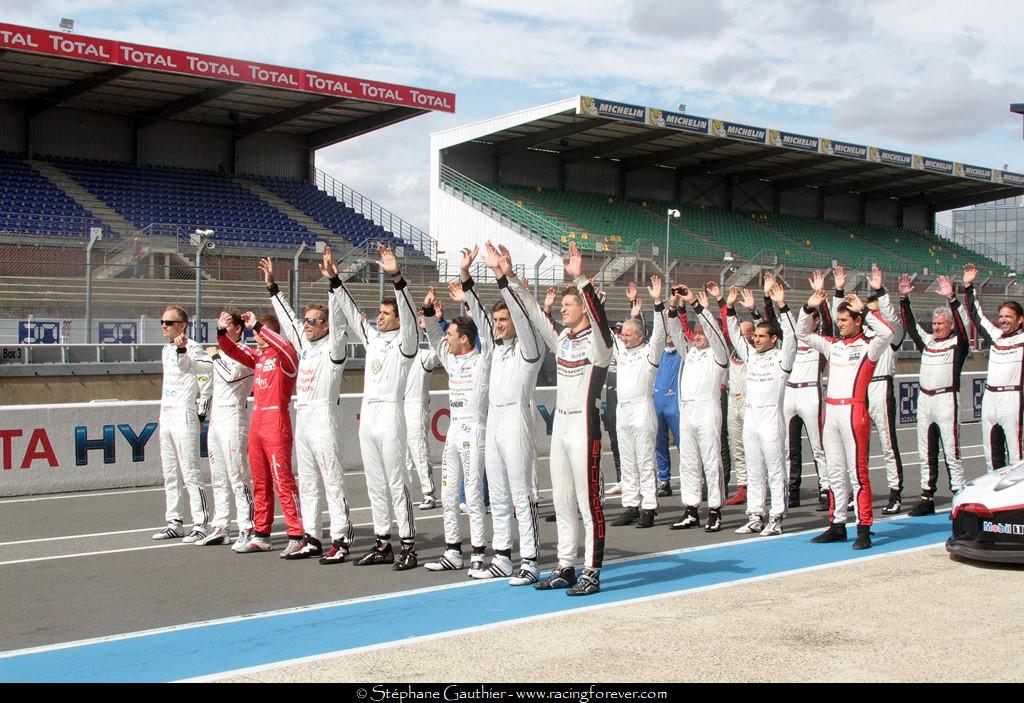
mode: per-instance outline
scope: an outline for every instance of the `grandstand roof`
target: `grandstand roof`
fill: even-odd
[[[30,117],[57,106],[132,116],[142,126],[169,119],[231,128],[239,137],[266,131],[302,135],[313,150],[432,111],[454,112],[455,96],[451,93],[255,62],[0,23],[0,100],[28,103]]]
[[[801,187],[817,187],[829,195],[857,192],[869,200],[898,199],[905,205],[929,205],[940,211],[1024,194],[1024,175],[887,149],[844,142],[584,96],[577,97],[435,134],[442,149],[467,141],[491,143],[498,154],[530,149],[559,153],[563,164],[598,158],[617,160],[626,171],[654,166],[674,168],[684,178],[710,173],[730,174],[741,182],[772,181],[783,190]]]

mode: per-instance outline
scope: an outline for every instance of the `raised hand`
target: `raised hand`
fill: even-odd
[[[643,300],[640,298],[635,299],[637,300],[632,301],[631,306],[631,313],[630,313],[632,317],[638,317],[642,315]]]
[[[902,273],[899,278],[898,283],[898,290],[901,297],[908,297],[913,291],[915,286],[914,285],[910,275],[907,273]]]
[[[775,275],[773,271],[766,271],[763,275],[763,290],[766,297],[770,296],[770,291],[775,283]]]
[[[509,277],[514,274],[513,267],[512,258],[508,249],[503,244],[499,244],[498,247],[501,257],[499,263],[502,275]]]
[[[479,252],[479,245],[474,245],[473,249],[465,248],[461,249],[462,258],[460,264],[460,272],[468,276],[471,265],[476,258]]]
[[[187,347],[188,339],[184,333],[180,333],[182,334],[177,335],[173,341],[176,347],[183,349]]]
[[[391,248],[383,244],[379,244],[378,249],[380,257],[379,264],[382,270],[389,275],[394,276],[400,272],[398,260]]]
[[[741,304],[748,310],[755,310],[756,305],[752,291],[748,288],[744,288],[741,297]]]
[[[785,304],[785,290],[781,283],[776,282],[769,291],[769,296],[773,302],[777,307],[782,308]]]
[[[946,276],[939,276],[936,278],[937,286],[937,292],[945,298],[949,299],[954,296],[954,290],[953,283],[950,277]]]
[[[494,273],[496,277],[500,277],[501,273],[500,265],[501,255],[500,251],[489,240],[485,242],[485,254],[484,263]]]
[[[857,295],[852,293],[846,295],[843,299],[853,312],[863,312],[865,305]]]
[[[424,309],[430,308],[434,308],[437,302],[437,298],[435,290],[433,286],[428,286],[428,291],[424,298],[423,305]]]
[[[836,289],[845,289],[846,278],[847,276],[845,266],[841,264],[837,264],[834,270],[834,281]]]
[[[812,309],[817,309],[824,303],[826,296],[824,289],[819,289],[813,291],[806,304],[807,308]]]
[[[673,291],[669,301],[669,309],[673,309],[678,308],[679,305],[682,304],[682,297],[677,293]]]
[[[727,292],[726,303],[728,307],[733,307],[740,296],[740,290],[735,286],[731,286]]]
[[[268,286],[274,283],[273,267],[273,263],[271,259],[267,257],[259,258],[258,267],[263,275],[264,283]]]
[[[721,299],[721,291],[717,282],[710,281],[704,286],[709,295],[713,297],[716,301]]]
[[[631,302],[637,299],[638,293],[637,285],[634,281],[630,281],[626,287],[626,296]]]
[[[963,274],[963,282],[965,286],[969,286],[973,284],[977,276],[977,268],[972,262],[964,265]]]
[[[815,271],[808,280],[811,290],[820,290],[824,288],[826,274],[821,271]]]
[[[244,325],[246,329],[253,329],[257,321],[257,319],[254,313],[250,311],[246,311],[241,315]]]
[[[574,280],[582,276],[583,266],[583,257],[575,242],[570,242],[569,246],[568,257],[563,260],[565,270],[570,279]]]
[[[696,301],[704,308],[709,308],[709,299],[707,293],[703,291],[699,292],[695,296]],[[691,296],[693,293],[691,290]]]
[[[447,285],[449,296],[453,301],[460,303],[466,302],[466,298],[465,293],[462,289],[461,283],[457,281],[450,281]]]
[[[549,287],[546,291],[545,298],[543,304],[544,310],[549,312],[553,305],[558,294],[557,289],[553,287]]]
[[[649,295],[656,303],[662,301],[662,290],[663,286],[661,277],[656,275],[651,277],[651,284],[648,288]]]
[[[697,297],[692,289],[688,287],[684,284],[680,284],[680,294],[684,302],[684,303],[691,304],[697,299]]]
[[[218,325],[218,329],[227,329],[232,322],[232,316],[228,312],[224,311],[219,315],[217,323]]]
[[[338,275],[338,270],[334,260],[333,253],[330,247],[325,245],[322,256],[322,261],[319,266],[322,276],[326,278],[330,279]]]
[[[874,263],[872,266],[871,273],[868,280],[870,286],[872,290],[878,290],[884,287],[882,271]]]
[[[606,291],[602,288],[597,291],[597,296],[602,305],[606,304],[607,295]]]

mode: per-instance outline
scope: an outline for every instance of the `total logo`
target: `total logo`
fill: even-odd
[[[998,523],[990,521],[982,521],[982,531],[994,534],[1013,535],[1021,536],[1024,535],[1024,524],[1002,523]]]

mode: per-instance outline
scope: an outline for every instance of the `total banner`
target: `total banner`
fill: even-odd
[[[0,48],[18,51],[106,63],[114,65],[258,85],[263,85],[321,94],[448,112],[455,112],[455,94],[311,71],[262,63],[78,35],[57,31],[0,23]]]
[[[0,496],[32,495],[127,487],[160,485],[162,481],[159,434],[160,401],[135,401],[48,405],[0,406],[0,444],[2,448],[2,469],[0,473]],[[361,394],[341,395],[343,464],[346,469],[362,468],[358,436]],[[431,392],[428,441],[432,458],[436,465],[440,459],[449,423],[447,391]],[[555,402],[555,388],[538,388],[535,394],[534,433],[539,455],[548,455]],[[208,426],[204,425],[200,449],[200,463],[205,481],[209,479],[206,440]]]

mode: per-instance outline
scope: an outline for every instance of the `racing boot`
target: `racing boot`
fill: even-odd
[[[671,525],[669,529],[674,530],[688,529],[700,525],[699,516],[697,507],[689,506],[686,507],[683,519]]]
[[[580,596],[596,594],[600,591],[599,570],[593,569],[584,569],[580,577],[575,584],[567,590],[566,595],[571,596]]]
[[[847,531],[845,523],[831,523],[829,527],[826,531],[811,539],[811,543],[822,543],[843,542],[847,541]]]
[[[394,554],[390,542],[378,537],[375,546],[356,561],[356,565],[367,565],[390,564],[394,562]]]
[[[800,507],[801,503],[800,496],[798,491],[794,491],[789,494],[787,504],[787,508],[793,508]]]
[[[819,491],[818,504],[816,508],[816,512],[827,512],[829,509],[829,491],[823,490]]]
[[[640,510],[639,517],[635,525],[636,528],[649,528],[654,526],[654,520],[656,513],[656,511],[648,509]]]
[[[934,500],[929,497],[922,496],[920,501],[908,512],[908,515],[912,517],[918,517],[935,514],[935,509]]]
[[[624,508],[621,514],[612,522],[612,526],[626,526],[634,523],[640,516],[639,508],[634,506]]]
[[[889,497],[887,505],[883,508],[881,512],[886,515],[892,515],[897,514],[902,510],[901,491],[891,489],[889,493]]]
[[[673,495],[673,492],[671,486],[670,481],[661,481],[658,486],[657,495],[659,497],[669,497]]]
[[[737,486],[736,493],[725,501],[724,505],[729,506],[746,504],[747,496],[747,487],[744,483]]]
[[[577,580],[574,566],[566,566],[552,570],[547,579],[533,584],[534,588],[540,590],[547,590],[568,588],[576,584]]]
[[[870,548],[872,546],[871,537],[870,526],[861,525],[857,527],[857,538],[851,548],[855,550],[861,550]]]
[[[708,517],[704,527],[705,532],[711,533],[720,531],[722,526],[721,523],[721,509],[712,508],[709,511]]]
[[[393,570],[398,571],[410,570],[416,567],[418,562],[414,543],[403,541],[401,550],[399,555],[393,566]]]

